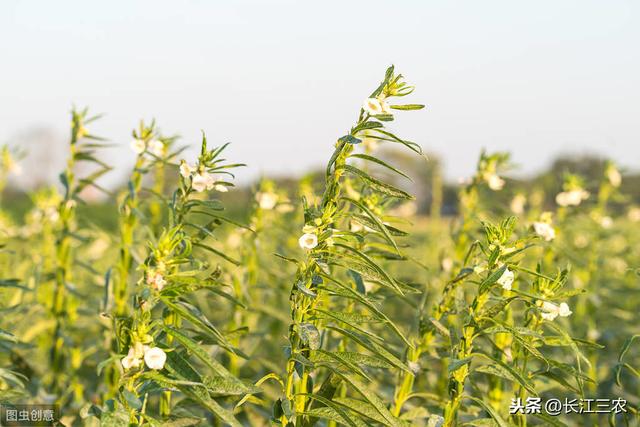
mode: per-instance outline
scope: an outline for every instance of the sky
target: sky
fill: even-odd
[[[443,158],[449,179],[471,175],[480,149],[510,151],[521,175],[538,171],[559,153],[596,153],[612,157],[628,169],[640,168],[640,2],[629,0],[600,0],[519,2],[487,0],[433,1],[427,0],[294,2],[290,1],[140,0],[99,2],[59,0],[0,1],[0,143],[14,142],[29,129],[45,127],[61,137],[67,136],[71,105],[86,106],[104,115],[93,130],[119,146],[104,153],[106,160],[119,166],[113,176],[124,173],[134,159],[129,146],[131,130],[141,119],[155,118],[165,134],[181,134],[181,142],[196,148],[203,129],[211,144],[232,143],[227,158],[249,164],[237,177],[241,182],[263,175],[302,173],[327,161],[337,137],[347,133],[363,100],[378,83],[391,63],[417,88],[409,101],[427,105],[426,110],[399,114],[391,129]]]

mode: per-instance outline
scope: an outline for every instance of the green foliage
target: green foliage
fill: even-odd
[[[439,165],[423,156],[421,146],[396,134],[388,126],[407,111],[423,109],[423,105],[396,101],[414,92],[392,66],[362,105],[355,123],[333,143],[334,150],[321,174],[282,185],[264,177],[245,195],[232,197],[234,165],[223,158],[226,145],[211,148],[203,134],[197,159],[187,162],[175,138],[162,135],[155,122],[141,123],[133,132],[134,164],[125,187],[112,194],[100,186],[100,179],[110,168],[101,159],[101,149],[108,146],[86,129],[94,119],[86,110],[73,111],[68,164],[60,177],[61,187],[34,190],[28,208],[0,208],[0,404],[54,402],[61,405],[64,425],[230,426],[417,426],[638,425],[640,366],[637,313],[640,210],[626,193],[622,175],[611,161],[586,170],[563,163],[555,166],[552,179],[533,180],[525,190],[521,183],[504,176],[510,168],[508,153],[481,153],[475,174],[457,190],[458,210],[456,217],[439,217],[444,196]],[[564,414],[559,417],[508,411],[513,400],[539,399],[625,398],[627,411],[614,414]],[[412,178],[417,170],[429,180],[433,216],[417,216]],[[17,170],[21,154],[4,147],[0,153],[0,191]],[[86,200],[96,189],[108,197],[101,207]],[[400,148],[391,155],[379,146]]]

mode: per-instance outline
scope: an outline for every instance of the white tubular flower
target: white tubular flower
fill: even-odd
[[[164,143],[163,143],[159,140],[153,140],[149,141],[148,148],[150,152],[159,157],[162,157],[164,153],[165,149]]]
[[[212,189],[215,185],[215,181],[209,173],[205,171],[206,172],[198,173],[194,174],[192,178],[192,187],[195,191],[199,192],[203,192],[203,191]]]
[[[136,352],[135,345],[129,349],[127,356],[121,359],[121,363],[124,369],[127,370],[139,367],[141,363],[141,359],[142,355],[138,356],[137,357]],[[136,343],[139,344],[141,343]]]
[[[363,106],[364,111],[371,115],[376,115],[385,114],[385,108],[380,100],[376,98],[369,98],[364,101]]]
[[[11,160],[7,168],[9,173],[11,173],[16,176],[21,176],[23,171],[22,166],[18,163],[10,159]]]
[[[590,193],[582,189],[578,189],[559,193],[556,197],[556,203],[560,206],[564,207],[571,206],[578,206],[584,200],[588,199]]]
[[[260,208],[264,210],[269,210],[273,209],[276,205],[278,201],[278,197],[276,194],[269,192],[259,192],[255,194],[255,198]]]
[[[180,164],[180,169],[179,167],[180,174],[181,176],[185,178],[185,179],[190,177],[194,172],[195,168],[191,166],[184,160],[182,160]]]
[[[385,114],[391,114],[393,113],[388,103],[384,100],[379,100],[380,103],[382,111]]]
[[[122,367],[126,370],[128,370],[132,368],[136,368],[140,366],[140,359],[136,359],[128,355],[127,356],[121,359],[121,363]]]
[[[486,261],[482,261],[481,263],[473,267],[475,273],[477,274],[481,274],[487,270],[487,263]]]
[[[636,207],[633,207],[628,211],[627,215],[629,220],[633,222],[640,222],[640,208]]]
[[[549,223],[545,222],[533,222],[533,226],[535,233],[541,237],[546,241],[552,241],[556,236],[555,230]]]
[[[166,353],[161,349],[157,347],[153,347],[146,350],[144,354],[144,361],[148,368],[155,370],[159,370],[163,368],[165,364],[166,360]]]
[[[147,277],[147,284],[148,284],[154,289],[158,291],[161,291],[167,283],[162,274],[158,272],[151,272]]]
[[[558,310],[558,314],[562,317],[567,317],[571,315],[573,313],[572,312],[567,304],[563,302],[564,303],[561,303]]]
[[[496,174],[490,174],[486,179],[486,181],[490,189],[494,191],[499,191],[503,189],[505,184],[505,181]]]
[[[213,186],[213,188],[214,190],[220,192],[227,192],[229,191],[227,185],[217,184]]]
[[[545,320],[552,321],[559,316],[563,317],[567,317],[572,314],[572,313],[569,307],[566,303],[561,303],[560,306],[550,302],[544,302],[538,301],[537,304],[541,310],[541,317]]]
[[[355,221],[350,221],[349,228],[350,226],[350,231],[356,233],[361,231],[364,230],[364,226],[361,224]]]
[[[421,372],[422,368],[419,362],[412,361],[408,361],[407,366],[411,372],[415,375],[417,375]]]
[[[139,155],[143,153],[146,149],[146,144],[144,140],[139,139],[135,139],[131,141],[131,147],[134,152]]]
[[[526,197],[522,194],[517,194],[512,200],[510,204],[510,208],[513,213],[519,215],[523,213],[524,213],[524,209],[526,204]]]
[[[498,284],[501,285],[504,290],[510,291],[512,288],[512,284],[514,280],[514,273],[507,268],[506,268],[502,275],[501,276],[497,281]]]
[[[449,257],[445,257],[447,258],[443,258],[441,262],[441,266],[442,270],[446,272],[450,272],[453,268],[454,264],[453,260]]]
[[[600,219],[600,224],[604,229],[608,229],[612,227],[613,225],[613,219],[609,216],[605,216]]]
[[[304,249],[310,250],[314,248],[318,245],[318,242],[317,235],[312,233],[305,233],[300,237],[299,242],[300,247]]]
[[[545,312],[544,311],[540,314],[542,319],[549,321],[553,321],[558,315],[557,311]]]
[[[559,313],[559,308],[557,305],[550,302],[544,302],[538,301],[538,305],[540,306],[541,312],[541,317],[545,320],[549,321],[553,321],[557,317]]]
[[[606,172],[607,178],[612,186],[616,188],[620,186],[622,181],[622,177],[619,171],[614,167],[609,167]]]

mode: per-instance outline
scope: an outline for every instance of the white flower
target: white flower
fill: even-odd
[[[137,342],[131,347],[129,349],[127,356],[121,359],[121,363],[124,369],[126,370],[139,367],[141,364],[141,359],[147,346],[143,346],[141,343]]]
[[[564,207],[571,206],[578,206],[582,201],[587,199],[590,194],[586,191],[582,189],[576,189],[571,191],[563,192],[559,193],[556,197],[556,203],[560,206]]]
[[[275,194],[270,192],[258,192],[255,196],[257,202],[260,208],[264,210],[269,210],[273,209],[276,205],[279,197]]]
[[[486,261],[482,261],[481,263],[475,266],[474,267],[474,272],[477,274],[481,274],[486,271],[488,266]]]
[[[19,176],[22,175],[23,170],[21,165],[15,161],[11,160],[8,166],[8,172],[14,174],[15,176]]]
[[[159,157],[163,156],[165,148],[164,144],[159,140],[153,140],[149,141],[148,146],[149,151],[155,155]]]
[[[316,247],[318,243],[317,235],[312,233],[305,233],[300,237],[299,242],[300,247],[304,249],[312,249]]]
[[[212,189],[215,185],[215,181],[209,173],[205,171],[206,172],[198,173],[194,174],[192,178],[192,187],[195,191],[199,192],[203,192],[203,191]]]
[[[502,275],[501,276],[497,281],[497,283],[501,285],[504,290],[510,291],[512,288],[512,284],[514,280],[514,273],[507,268],[506,268]]]
[[[380,98],[380,103],[382,110],[384,114],[392,114],[392,112],[391,108],[387,102],[385,100],[381,99]]]
[[[567,317],[571,315],[573,313],[572,312],[567,304],[563,302],[564,303],[561,303],[558,310],[558,314],[562,317]]]
[[[433,414],[429,416],[426,427],[442,427],[444,424],[445,419],[442,416]]]
[[[486,181],[490,189],[494,191],[498,191],[502,190],[505,184],[505,181],[496,174],[490,174],[490,175],[486,177]]]
[[[414,375],[418,375],[421,371],[421,366],[419,362],[412,361],[408,361],[407,364],[407,366],[409,369]]]
[[[130,348],[129,352],[131,355],[132,353],[135,358],[140,359],[144,356],[144,354],[149,348],[150,347],[139,342],[136,342],[133,347]]]
[[[137,154],[141,154],[145,151],[146,147],[146,144],[144,140],[139,139],[135,139],[131,141],[131,147],[133,151]]]
[[[229,191],[227,185],[217,184],[213,186],[213,188],[214,190],[220,192],[227,192]]]
[[[362,109],[363,108],[368,114],[372,115],[376,115],[385,114],[385,106],[383,106],[384,101],[380,101],[379,99],[375,98],[369,98],[364,101]]]
[[[524,208],[526,204],[526,197],[522,194],[517,194],[512,200],[510,204],[510,208],[512,212],[518,215],[524,213]]]
[[[540,314],[543,320],[552,321],[556,318],[558,314],[554,311],[549,311],[551,312],[543,312]]]
[[[554,239],[556,235],[555,230],[549,223],[545,222],[533,222],[533,226],[535,233],[542,237],[546,241],[550,241]]]
[[[182,160],[180,165],[179,172],[180,170],[180,175],[184,177],[185,179],[190,177],[194,172],[195,171],[195,167],[190,166],[185,160]]]
[[[613,225],[613,219],[609,216],[605,216],[601,218],[600,223],[600,224],[603,228],[608,229],[612,227]]]
[[[544,320],[553,321],[557,316],[566,317],[572,314],[572,313],[569,307],[566,303],[561,303],[560,306],[550,302],[544,302],[538,301],[537,304],[541,310],[541,316]]]
[[[640,222],[640,208],[636,207],[632,207],[628,212],[627,216],[630,221],[635,222]]]
[[[158,291],[161,291],[166,284],[166,281],[161,273],[157,272],[151,272],[147,277],[147,284],[148,284],[154,289]]]
[[[128,370],[132,368],[136,368],[140,366],[140,359],[135,359],[137,358],[130,356],[132,355],[127,355],[127,356],[121,359],[121,363],[122,367],[126,370]]]
[[[612,186],[617,188],[621,185],[622,177],[619,171],[614,167],[609,167],[606,172],[607,177],[609,181]]]
[[[453,260],[449,257],[445,257],[447,258],[443,258],[441,262],[441,266],[442,270],[446,272],[450,272],[452,269],[454,264]]]
[[[146,350],[144,354],[144,359],[145,363],[150,369],[159,370],[163,368],[166,361],[166,353],[161,349],[157,347],[153,347]]]
[[[355,221],[350,221],[349,228],[350,226],[350,231],[356,233],[361,231],[364,230],[364,226],[361,224]]]

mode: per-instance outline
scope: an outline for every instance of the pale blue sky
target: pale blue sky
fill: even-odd
[[[140,118],[156,118],[164,131],[180,133],[194,147],[202,128],[213,143],[232,142],[229,158],[250,164],[239,176],[243,180],[261,173],[299,172],[327,161],[334,142],[351,124],[363,98],[377,83],[391,62],[418,88],[411,101],[425,103],[429,109],[401,114],[393,127],[399,134],[444,157],[451,178],[470,174],[480,148],[510,150],[525,173],[541,167],[558,152],[591,151],[610,155],[628,167],[640,167],[640,2],[630,0],[588,1],[338,1],[310,2],[278,1],[135,1],[113,0],[106,2],[1,0],[0,5],[0,143],[33,126],[48,126],[65,135],[70,104],[91,106],[94,111],[107,113],[98,126],[99,133],[126,147],[112,152],[108,158],[124,167],[130,163],[129,134]]]

